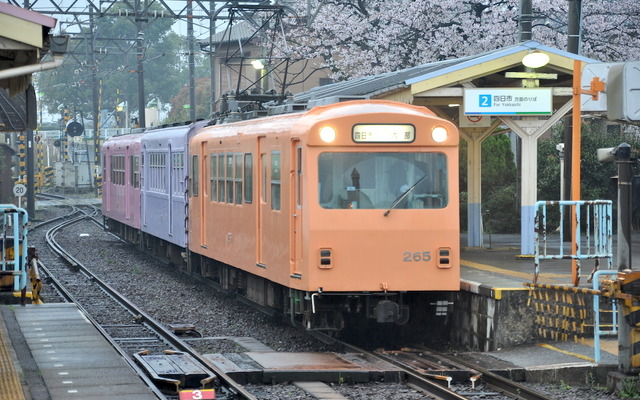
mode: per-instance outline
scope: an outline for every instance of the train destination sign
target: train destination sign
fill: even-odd
[[[358,124],[353,127],[352,137],[355,142],[362,143],[409,143],[415,141],[415,126],[408,124]]]
[[[468,88],[464,90],[464,115],[552,115],[552,88],[509,88],[505,89],[479,88]]]

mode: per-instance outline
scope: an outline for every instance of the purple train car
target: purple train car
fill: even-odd
[[[143,169],[143,179],[141,203],[141,220],[142,242],[145,248],[160,256],[166,257],[178,265],[185,262],[182,254],[187,246],[187,181],[189,168],[188,145],[191,137],[209,121],[199,121],[192,124],[148,130],[142,139]]]
[[[144,134],[129,134],[110,138],[103,144],[102,149],[103,182],[102,209],[105,225],[107,229],[134,243],[139,243],[140,219],[141,173],[141,140]]]

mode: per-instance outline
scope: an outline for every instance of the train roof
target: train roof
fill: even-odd
[[[145,143],[164,141],[172,139],[181,140],[186,140],[187,137],[193,134],[210,122],[206,120],[202,120],[194,122],[157,128],[147,129],[142,138],[142,142]]]
[[[213,125],[205,129],[195,136],[195,140],[206,140],[209,134],[219,137],[225,137],[234,136],[240,133],[245,134],[261,134],[267,132],[281,132],[290,130],[293,125],[308,127],[321,121],[346,117],[359,114],[400,113],[442,119],[427,108],[394,101],[382,100],[367,100],[356,99],[314,107],[309,110],[287,114],[282,114]]]
[[[113,146],[117,145],[118,146],[136,144],[140,144],[144,133],[129,133],[127,134],[113,136],[104,141],[102,147]]]

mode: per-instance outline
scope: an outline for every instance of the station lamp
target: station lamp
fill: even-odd
[[[522,58],[522,63],[523,65],[530,68],[539,68],[544,66],[549,63],[550,58],[548,55],[538,50],[532,50]]]
[[[257,70],[262,70],[265,68],[264,61],[260,59],[256,59],[256,60],[251,61],[251,65]]]

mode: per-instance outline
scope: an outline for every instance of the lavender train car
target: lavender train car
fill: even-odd
[[[142,243],[145,248],[171,260],[177,264],[183,263],[182,254],[187,246],[187,214],[186,210],[187,202],[187,174],[189,170],[188,144],[191,137],[208,122],[200,121],[192,124],[148,130],[142,139],[143,169],[143,181],[141,197],[141,221]]]
[[[141,155],[141,144],[142,134],[129,134],[112,137],[103,144],[102,149],[103,183],[103,193],[102,210],[106,225],[109,230],[134,243],[139,242],[140,218],[140,203],[141,181],[140,171]]]

